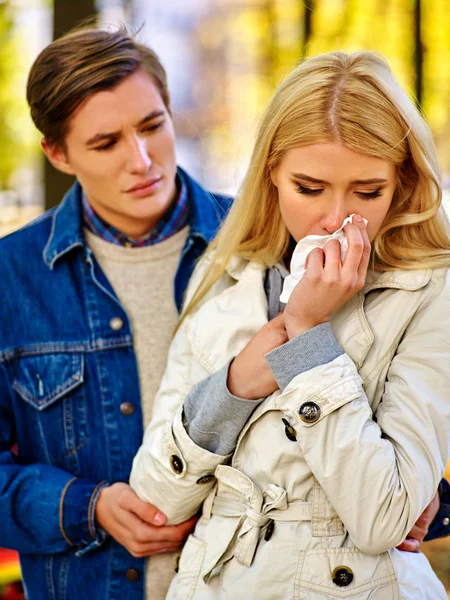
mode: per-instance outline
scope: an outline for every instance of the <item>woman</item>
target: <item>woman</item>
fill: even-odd
[[[168,599],[299,599],[348,598],[378,600],[406,598],[438,600],[447,596],[423,555],[395,550],[435,494],[448,457],[450,402],[448,387],[450,304],[449,280],[450,242],[441,204],[440,176],[431,134],[412,103],[394,80],[385,61],[371,53],[349,54],[335,53],[308,59],[281,84],[263,116],[251,162],[241,191],[224,226],[191,283],[183,319],[172,344],[168,365],[156,402],[155,415],[134,464],[130,483],[142,498],[167,510],[170,523],[185,521],[203,507],[200,520],[182,553],[177,574],[168,593]],[[354,213],[353,222],[344,227],[349,249],[342,261],[340,244],[334,239],[309,254],[306,273],[292,293],[283,313],[278,315],[282,265],[289,266],[294,244],[309,235],[331,235]]]

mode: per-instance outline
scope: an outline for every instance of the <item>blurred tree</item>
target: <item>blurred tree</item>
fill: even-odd
[[[22,75],[24,69],[22,64],[23,54],[20,36],[15,29],[11,5],[4,0],[0,5],[0,150],[2,158],[0,162],[0,190],[10,187],[10,180],[15,171],[29,161],[32,153],[36,151],[36,137],[27,126],[28,108],[24,97]]]

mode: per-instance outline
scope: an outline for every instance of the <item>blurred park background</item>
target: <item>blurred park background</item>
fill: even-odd
[[[447,207],[450,199],[450,0],[91,0],[0,0],[0,235],[7,233],[58,202],[71,183],[69,178],[58,173],[44,161],[39,145],[40,136],[31,123],[25,98],[26,77],[32,62],[42,48],[52,40],[93,14],[108,25],[122,21],[138,32],[138,39],[156,49],[167,70],[177,133],[179,163],[211,190],[234,193],[245,170],[257,121],[275,86],[303,57],[338,49],[350,51],[368,49],[380,52],[388,59],[394,72],[418,104],[433,129],[443,173]],[[450,591],[450,542],[449,538],[425,544],[424,549],[443,582]],[[9,555],[9,580],[14,571]],[[0,587],[7,579],[2,580],[0,563]]]

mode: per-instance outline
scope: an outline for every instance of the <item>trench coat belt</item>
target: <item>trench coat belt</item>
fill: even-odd
[[[312,503],[296,501],[288,503],[286,491],[278,485],[271,483],[262,490],[240,471],[232,467],[221,465],[216,468],[215,475],[218,481],[218,486],[210,498],[211,506],[207,509],[211,514],[236,519],[236,525],[231,535],[220,544],[219,554],[215,553],[216,558],[209,565],[205,563],[204,580],[208,580],[213,570],[233,557],[245,566],[251,566],[260,538],[261,529],[267,526],[271,520],[275,521],[310,521],[312,517]]]

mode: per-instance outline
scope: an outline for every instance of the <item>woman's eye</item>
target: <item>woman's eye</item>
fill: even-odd
[[[381,188],[377,189],[372,192],[356,192],[357,195],[364,200],[369,200],[377,198],[381,196],[382,196],[382,194],[380,189]]]
[[[323,191],[323,189],[319,188],[318,189],[314,188],[309,188],[299,184],[297,188],[297,192],[301,194],[309,195],[314,196],[321,194]]]

